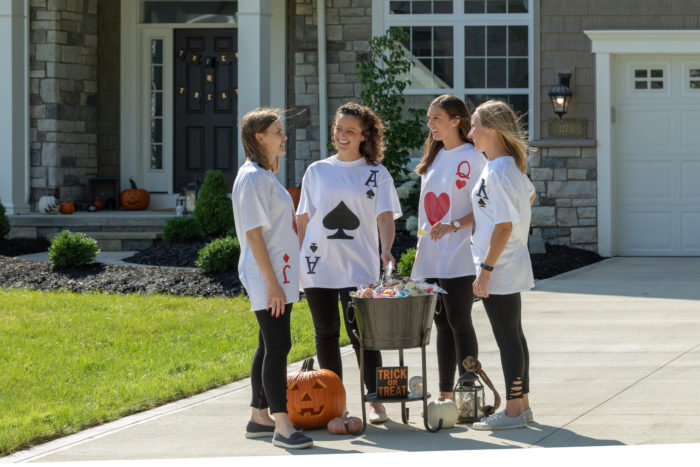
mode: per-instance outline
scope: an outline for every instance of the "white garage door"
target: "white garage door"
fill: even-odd
[[[654,56],[631,55],[616,58],[614,88],[615,101],[613,130],[614,140],[612,184],[613,201],[614,250],[621,255],[650,256],[683,256],[700,255],[700,55],[658,55]]]

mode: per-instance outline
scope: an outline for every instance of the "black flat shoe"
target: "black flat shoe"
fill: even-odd
[[[266,437],[273,436],[275,427],[273,426],[264,425],[257,423],[253,421],[249,421],[246,427],[245,437],[250,439]],[[293,425],[294,429],[301,433],[302,427],[298,425]]]
[[[279,432],[274,432],[272,443],[273,445],[290,449],[298,449],[309,448],[313,446],[313,440],[308,436],[298,431],[293,433],[288,437],[283,437]]]

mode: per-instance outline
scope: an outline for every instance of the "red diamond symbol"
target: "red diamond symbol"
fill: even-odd
[[[285,262],[286,264],[289,260],[289,257],[286,253],[283,258],[283,259]]]

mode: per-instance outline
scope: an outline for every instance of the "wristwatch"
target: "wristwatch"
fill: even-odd
[[[490,266],[482,262],[480,265],[481,268],[489,272],[492,272],[493,270],[493,266]]]
[[[461,223],[459,221],[455,220],[451,222],[451,224],[455,229],[455,231],[459,230],[460,226],[461,228]]]

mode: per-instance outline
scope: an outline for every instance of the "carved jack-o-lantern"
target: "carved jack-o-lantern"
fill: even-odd
[[[148,191],[144,189],[137,188],[136,184],[131,178],[130,180],[131,188],[121,192],[120,199],[120,203],[123,209],[128,210],[142,210],[147,209],[150,203],[150,195]]]
[[[300,201],[301,189],[297,187],[290,187],[286,189],[292,198],[294,205],[294,206],[295,211],[298,207],[299,201]]]
[[[287,382],[287,409],[289,417],[293,424],[297,424],[306,429],[319,428],[325,428],[329,421],[344,414],[346,405],[346,393],[342,382],[336,374],[329,370],[322,369],[317,371],[313,369],[313,358],[309,358],[304,361],[301,371],[288,375]]]

